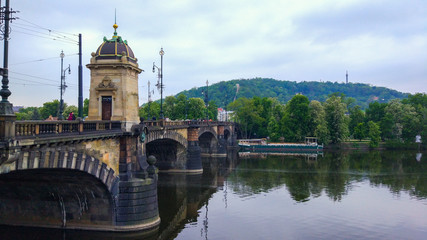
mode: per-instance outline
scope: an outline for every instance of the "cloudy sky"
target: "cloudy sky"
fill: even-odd
[[[129,0],[118,1],[106,0],[42,1],[11,0],[11,7],[20,12],[14,15],[20,18],[12,22],[9,53],[10,88],[13,94],[8,99],[16,106],[40,106],[45,102],[59,98],[60,70],[60,50],[65,52],[64,66],[71,65],[71,74],[66,76],[67,88],[64,97],[66,103],[77,105],[77,77],[78,57],[77,34],[81,33],[83,37],[83,65],[89,63],[90,55],[102,42],[103,37],[112,38],[115,8],[117,13],[118,34],[127,40],[139,61],[140,68],[145,70],[139,78],[140,104],[147,102],[147,80],[153,86],[157,80],[157,74],[151,72],[153,61],[160,65],[159,49],[164,47],[164,96],[172,95],[184,90],[205,85],[206,79],[211,84],[226,80],[261,77],[295,81],[324,81],[345,82],[345,71],[349,71],[349,81],[388,87],[399,91],[413,93],[427,91],[427,1],[423,0],[344,0],[212,0],[208,1],[196,0]],[[90,71],[84,66],[84,99],[89,96]],[[160,99],[160,93],[156,91],[152,99]]]

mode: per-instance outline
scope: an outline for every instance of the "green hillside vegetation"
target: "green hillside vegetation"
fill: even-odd
[[[366,109],[370,102],[377,101],[381,103],[386,103],[393,99],[402,99],[407,97],[408,93],[403,93],[383,87],[370,86],[369,84],[355,83],[319,82],[304,82],[282,81],[269,78],[257,78],[253,79],[244,79],[224,81],[209,86],[209,100],[213,101],[220,107],[225,107],[235,99],[243,97],[247,98],[260,97],[270,97],[275,98],[280,102],[284,104],[288,102],[295,94],[299,93],[306,96],[311,100],[316,100],[322,102],[326,101],[330,94],[338,92],[343,93],[346,97],[355,99],[354,105],[359,105],[362,109]],[[176,96],[183,94],[190,98],[203,98],[202,92],[206,90],[206,86],[180,92]],[[237,93],[237,83],[240,87]]]

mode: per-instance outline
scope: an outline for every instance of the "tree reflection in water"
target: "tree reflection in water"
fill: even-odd
[[[382,185],[388,187],[395,195],[403,191],[416,198],[423,199],[427,198],[427,162],[423,159],[417,161],[415,152],[389,151],[351,152],[340,152],[336,151],[326,153],[315,161],[308,161],[305,156],[267,155],[259,156],[253,155],[240,159],[240,163],[235,172],[228,177],[229,186],[238,194],[243,197],[269,191],[285,185],[293,199],[298,202],[304,202],[320,196],[324,193],[333,201],[341,201],[343,196],[347,195],[354,182],[367,180],[375,186]]]

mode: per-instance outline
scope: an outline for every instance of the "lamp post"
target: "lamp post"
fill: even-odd
[[[207,89],[206,87],[205,98],[206,114],[206,120],[209,121],[209,117],[208,104],[208,85],[209,83],[207,79],[206,83]]]
[[[0,106],[0,115],[5,116],[11,116],[15,117],[15,115],[12,108],[12,104],[8,101],[8,97],[11,95],[11,91],[9,90],[8,65],[8,57],[9,35],[10,31],[9,24],[12,20],[16,19],[12,17],[12,13],[17,13],[11,10],[9,0],[5,0],[5,7],[0,7],[0,23],[3,24],[4,23],[2,30],[3,36],[0,36],[0,40],[4,40],[3,63],[3,68],[0,68],[0,76],[2,76],[1,84],[2,84],[0,92],[1,99]]]
[[[156,66],[154,62],[153,63],[153,73],[154,73],[156,68],[157,68],[158,74],[158,78],[160,82],[159,84],[159,82],[155,85],[160,89],[161,97],[160,114],[160,118],[163,119],[164,119],[163,108],[162,109],[163,101],[163,87],[164,89],[163,80],[163,58],[164,52],[162,47],[159,53],[161,57],[161,64],[160,68]]]
[[[65,55],[62,50],[60,55],[61,61],[61,76],[60,95],[60,102],[59,111],[58,120],[64,120],[63,113],[63,95],[67,86],[65,83],[65,72],[68,70],[69,75],[71,73],[70,66],[70,65],[65,69],[63,69],[63,60],[65,56]]]
[[[188,118],[188,100],[186,95],[185,106],[185,120],[189,119]]]

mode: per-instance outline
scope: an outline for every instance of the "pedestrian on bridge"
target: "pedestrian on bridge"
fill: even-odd
[[[75,116],[73,112],[71,112],[70,111],[69,116],[67,120],[68,120],[70,121],[75,120]]]

